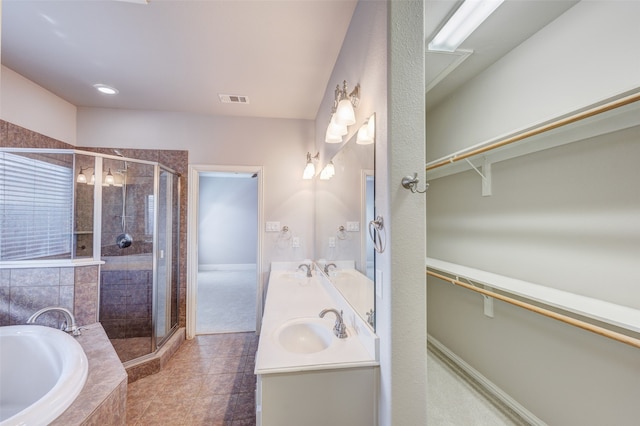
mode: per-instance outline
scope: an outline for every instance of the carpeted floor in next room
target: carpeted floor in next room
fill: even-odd
[[[255,425],[255,392],[256,382],[254,370],[258,338],[254,332],[202,335],[184,343],[161,372],[141,379],[128,385],[127,406],[127,426],[151,426],[155,425],[170,426],[186,425],[191,426],[205,425],[210,426],[236,426]]]

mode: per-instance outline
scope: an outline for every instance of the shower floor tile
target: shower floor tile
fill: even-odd
[[[128,385],[127,404],[127,426],[213,425],[230,426],[255,425],[255,377],[253,373],[255,365],[255,355],[259,338],[252,332],[202,335],[184,343],[161,372],[141,379]]]

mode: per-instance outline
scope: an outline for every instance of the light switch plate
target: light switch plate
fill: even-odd
[[[357,222],[347,222],[346,230],[349,232],[359,232],[360,230],[359,222],[355,221]]]
[[[292,240],[292,247],[295,248],[299,248],[300,246],[300,241],[299,237],[293,237]]]
[[[335,237],[329,237],[328,242],[329,248],[335,248],[336,246],[336,244]]]
[[[268,232],[279,232],[280,230],[280,222],[266,222],[265,231]]]

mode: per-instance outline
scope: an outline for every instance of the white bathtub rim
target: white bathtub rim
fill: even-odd
[[[69,407],[82,391],[88,376],[88,359],[82,347],[73,337],[62,331],[49,327],[38,325],[15,325],[11,326],[0,327],[0,335],[28,335],[36,338],[53,340],[59,343],[64,342],[63,356],[68,357],[68,362],[63,363],[62,370],[57,382],[44,396],[26,408],[10,417],[1,421],[0,426],[48,424],[57,418]],[[60,350],[60,343],[55,347]]]

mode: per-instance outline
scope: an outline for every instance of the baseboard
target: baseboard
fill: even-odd
[[[256,264],[202,264],[198,266],[198,271],[229,271],[250,270],[256,270]]]
[[[485,391],[498,401],[503,404],[528,423],[534,426],[548,426],[541,420],[496,385],[475,369],[454,353],[448,348],[429,334],[426,341],[431,345],[452,363],[478,383]]]

